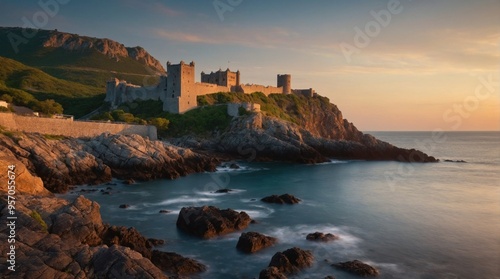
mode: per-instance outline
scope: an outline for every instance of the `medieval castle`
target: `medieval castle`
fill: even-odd
[[[221,92],[237,92],[249,94],[257,92],[261,92],[267,96],[270,94],[295,94],[311,97],[316,94],[312,88],[308,89],[292,89],[291,84],[291,75],[286,74],[277,76],[277,87],[259,85],[241,84],[240,79],[240,71],[232,72],[228,69],[224,71],[220,70],[209,74],[201,73],[201,82],[195,82],[195,63],[192,62],[188,64],[181,61],[180,64],[172,64],[167,61],[167,75],[161,76],[160,81],[156,86],[148,87],[143,87],[135,85],[116,79],[107,82],[106,96],[105,101],[110,103],[112,108],[116,108],[121,104],[138,100],[161,100],[163,103],[163,110],[172,113],[183,113],[197,107],[197,96]]]

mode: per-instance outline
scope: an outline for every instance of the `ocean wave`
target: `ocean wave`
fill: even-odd
[[[342,164],[350,162],[351,161],[343,160],[330,159],[330,161],[316,164],[317,165],[321,165],[338,164]]]
[[[269,168],[255,168],[247,166],[239,166],[239,168],[232,168],[225,166],[219,166],[217,167],[216,168],[216,173],[222,173],[229,172],[227,173],[236,172],[253,172],[258,171],[269,170]]]
[[[319,254],[329,253],[335,250],[335,253],[343,255],[362,255],[363,251],[358,245],[363,241],[349,232],[349,228],[329,225],[299,225],[295,226],[290,226],[275,228],[267,232],[268,235],[278,238],[280,243],[299,245],[312,248],[312,250]],[[315,242],[306,240],[307,234],[315,232],[330,233],[339,237],[340,239],[329,242]],[[335,249],[332,250],[333,246]]]
[[[144,205],[147,206],[161,206],[179,204],[185,204],[196,205],[209,202],[213,202],[217,200],[213,198],[195,198],[187,196],[180,196],[182,197],[172,199],[168,199],[157,203],[150,204],[150,203]]]
[[[196,191],[194,192],[198,195],[207,196],[218,196],[230,194],[237,194],[248,191],[244,189],[234,189],[232,187],[228,193],[217,193],[214,191]]]

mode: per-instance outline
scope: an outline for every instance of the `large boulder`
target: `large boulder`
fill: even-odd
[[[23,163],[12,156],[0,156],[0,181],[6,185],[5,187],[0,187],[0,192],[8,192],[7,184],[9,180],[9,175],[8,171],[10,166],[15,166],[14,167],[11,177],[15,184],[15,192],[18,194],[46,196],[50,196],[52,194],[46,189],[45,189],[42,181],[39,177],[33,176]]]
[[[213,206],[204,206],[202,207],[185,207],[181,209],[176,223],[178,228],[193,235],[206,239],[244,229],[249,225],[252,220],[246,212],[238,212],[231,209],[226,209],[222,210]]]
[[[277,242],[276,238],[268,236],[255,232],[245,232],[247,233],[242,233],[237,244],[236,248],[241,251],[247,253],[253,253],[273,245]]]
[[[280,196],[276,195],[273,195],[262,198],[261,201],[268,203],[285,204],[296,204],[300,202],[301,200],[292,195],[288,194],[284,194]]]
[[[278,270],[286,275],[291,275],[297,273],[303,269],[311,267],[314,261],[314,257],[311,251],[307,251],[296,247],[295,247],[282,252],[277,252],[272,258],[269,267],[276,267]]]
[[[316,232],[315,233],[311,233],[306,236],[306,239],[311,241],[326,242],[333,241],[339,239],[339,237],[330,233],[326,233]]]
[[[193,259],[187,258],[175,253],[158,251],[159,250],[153,250],[151,260],[155,265],[165,272],[171,274],[184,276],[198,273],[206,271],[207,267]]]
[[[355,261],[342,262],[334,264],[332,266],[362,277],[374,277],[379,275],[379,271],[375,268],[369,265],[358,260],[353,260]]]

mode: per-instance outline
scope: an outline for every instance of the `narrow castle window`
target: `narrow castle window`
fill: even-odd
[[[172,96],[173,99],[175,97],[173,93]]]

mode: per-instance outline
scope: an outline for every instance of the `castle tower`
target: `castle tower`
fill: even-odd
[[[290,94],[292,93],[291,82],[291,76],[290,74],[286,74],[280,75],[278,73],[277,78],[277,86],[279,87],[283,87],[283,94]]]
[[[187,64],[182,61],[178,64],[172,64],[167,62],[167,83],[164,94],[164,103],[163,110],[173,113],[183,113],[193,108],[197,107],[197,98],[195,90],[195,63],[193,62]]]

